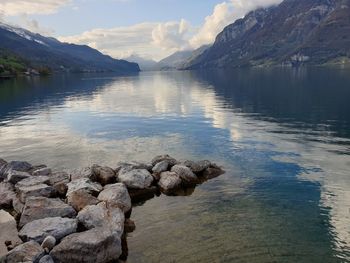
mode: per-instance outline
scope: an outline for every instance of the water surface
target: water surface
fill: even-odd
[[[199,72],[155,72],[123,77],[104,75],[62,75],[45,78],[18,79],[0,82],[0,157],[10,160],[27,160],[35,164],[44,163],[56,169],[70,169],[98,163],[114,167],[118,161],[127,160],[148,161],[157,154],[168,153],[179,159],[210,159],[225,167],[227,173],[204,184],[182,196],[174,197],[160,196],[134,208],[132,218],[136,222],[137,230],[128,236],[129,262],[350,262],[350,72],[343,70],[319,69],[271,69],[267,70],[242,70]]]

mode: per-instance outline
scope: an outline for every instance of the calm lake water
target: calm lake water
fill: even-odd
[[[350,72],[345,70],[317,69],[273,69],[200,72],[167,72],[141,73],[137,76],[119,77],[103,75],[63,75],[42,79],[19,79],[0,82],[0,158],[26,160],[35,164],[44,163],[56,169],[69,169],[97,163],[114,167],[118,161],[129,160],[148,161],[157,154],[168,153],[179,159],[210,159],[223,166],[227,173],[199,186],[185,196],[174,197],[160,196],[134,208],[132,216],[137,228],[128,238],[129,255],[128,262],[306,262],[350,262]]]

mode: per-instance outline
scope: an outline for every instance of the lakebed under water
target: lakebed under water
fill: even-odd
[[[152,156],[167,153],[178,159],[209,159],[224,167],[226,173],[181,196],[173,197],[161,195],[133,208],[132,218],[136,224],[136,231],[128,235],[129,262],[350,262],[350,71],[322,68],[312,69],[302,68],[297,69],[264,69],[196,72],[145,72],[135,76],[89,75],[59,75],[46,78],[22,78],[0,82],[0,157],[9,160],[25,160],[35,164],[44,163],[55,169],[72,169],[97,163],[115,167],[118,161],[136,160],[149,161]]]

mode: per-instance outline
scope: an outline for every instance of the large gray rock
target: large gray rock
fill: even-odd
[[[85,207],[89,205],[95,205],[99,202],[97,198],[92,195],[88,192],[83,189],[79,190],[77,190],[72,192],[67,195],[67,200],[68,204],[72,206],[76,211],[80,211],[81,210]]]
[[[38,263],[40,259],[44,256],[45,252],[44,250],[37,242],[33,241],[29,241],[16,247],[12,250],[5,256],[1,258],[1,262],[8,263],[30,263],[28,262],[34,263]]]
[[[166,192],[169,192],[173,190],[178,189],[181,185],[182,180],[181,179],[179,175],[174,172],[164,172],[160,174],[160,179],[158,183],[158,184],[161,189]]]
[[[162,172],[166,172],[168,170],[169,164],[167,160],[163,160],[165,161],[162,161],[158,163],[152,168],[152,172],[155,174],[161,174]]]
[[[145,169],[135,169],[130,171],[124,172],[120,171],[118,175],[118,181],[124,183],[128,188],[135,189],[142,189],[150,187],[153,181],[153,178],[151,174]]]
[[[204,160],[196,162],[188,160],[185,161],[181,164],[188,167],[192,170],[192,172],[197,174],[202,172],[206,169],[210,167],[211,163],[210,161]]]
[[[48,176],[52,174],[52,170],[50,168],[46,167],[43,168],[35,169],[32,173],[33,176]]]
[[[50,218],[39,219],[31,222],[23,226],[19,233],[22,240],[27,241],[33,240],[41,244],[47,236],[53,236],[56,240],[60,240],[64,237],[71,234],[76,232],[77,228],[78,221],[75,219],[56,217],[48,217]]]
[[[149,171],[150,173],[154,165],[145,163],[137,162],[133,161],[135,162],[120,162],[118,163],[116,169],[115,167],[115,171],[118,175],[119,172],[123,170],[124,172],[136,169],[144,169]]]
[[[26,202],[20,219],[19,226],[22,226],[32,221],[49,217],[67,217],[71,218],[76,216],[76,211],[70,206],[65,203],[59,199],[54,199],[42,197],[31,197],[33,198],[28,198]]]
[[[18,182],[15,186],[18,191],[20,187],[22,187],[31,186],[41,184],[45,184],[49,183],[50,180],[48,176],[31,176],[29,177],[24,179]]]
[[[13,207],[13,199],[16,198],[16,194],[15,194],[13,185],[9,183],[3,182],[1,182],[0,185],[0,209],[6,208],[4,209],[9,209]]]
[[[48,184],[52,186],[53,186],[58,183],[66,183],[66,184],[70,182],[70,177],[68,173],[64,172],[53,172],[49,177],[50,180]]]
[[[96,165],[93,165],[92,168],[94,174],[97,182],[98,182],[102,185],[110,184],[115,182],[116,180],[116,175],[113,169],[109,167],[105,166],[104,167]]]
[[[42,247],[47,251],[51,251],[56,244],[57,242],[56,238],[53,236],[49,235],[48,237],[47,235],[41,244]]]
[[[55,263],[51,256],[50,255],[46,255],[44,256],[40,259],[39,263]]]
[[[179,162],[176,159],[168,155],[160,155],[155,157],[154,157],[151,162],[154,167],[157,163],[164,161],[167,161],[170,167],[175,165]]]
[[[78,169],[72,171],[70,175],[71,181],[84,178],[89,179],[93,181],[96,181],[96,177],[94,173],[92,168],[90,167],[86,167]]]
[[[31,171],[33,167],[30,163],[21,161],[12,161],[7,164],[7,169],[9,170],[13,170],[25,172],[29,172]]]
[[[31,175],[29,173],[20,171],[13,170],[9,170],[7,174],[7,181],[13,184],[15,184],[24,179],[27,178],[31,177]]]
[[[54,197],[56,194],[55,190],[53,187],[46,184],[35,184],[37,185],[25,186],[21,186],[16,188],[19,195],[19,200],[20,198],[21,202],[25,203],[27,198],[32,197]]]
[[[104,263],[118,260],[118,259],[122,252],[121,247],[121,242],[119,234],[116,232],[112,231],[105,227],[98,227],[87,231],[70,235],[64,238],[61,243],[54,247],[50,254],[56,263],[62,263],[67,262],[72,263]]]
[[[104,190],[98,195],[98,200],[103,201],[105,201],[114,206],[118,207],[124,211],[125,212],[129,211],[131,208],[131,199],[129,195],[128,191],[126,187],[123,183],[118,183],[114,184],[105,186]]]
[[[23,242],[19,238],[15,219],[7,212],[3,210],[0,210],[0,258],[8,253],[8,249],[6,245],[11,246],[12,248],[21,244]]]
[[[68,188],[67,195],[68,195],[73,192],[79,190],[84,190],[93,195],[98,195],[99,192],[102,191],[103,188],[99,183],[93,182],[88,178],[82,178],[74,180],[67,184]]]
[[[88,206],[79,212],[77,218],[81,224],[82,224],[88,229],[99,227],[109,227],[113,231],[117,231],[121,235],[124,229],[124,219],[125,221],[124,212],[120,208],[109,205],[105,202],[102,202],[97,205]]]
[[[182,180],[185,184],[194,184],[198,182],[198,178],[197,177],[191,170],[191,169],[185,166],[181,165],[176,165],[171,168],[171,171],[177,174]]]

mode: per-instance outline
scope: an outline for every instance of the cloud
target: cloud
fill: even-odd
[[[189,34],[191,30],[191,26],[184,19],[179,22],[153,23],[142,23],[126,27],[119,27],[108,29],[94,29],[75,36],[61,37],[58,38],[60,41],[79,44],[86,44],[101,51],[102,52],[118,58],[124,58],[134,54],[146,58],[160,59],[178,50],[184,49],[189,47],[188,44]]]
[[[34,0],[36,1],[30,0],[0,0],[0,13],[2,13],[6,16],[14,16],[24,14],[50,14],[54,13],[61,7],[70,3],[72,0]]]
[[[232,23],[238,19],[244,17],[248,12],[261,7],[267,7],[282,2],[282,0],[232,0],[223,2],[215,6],[212,14],[206,17],[204,23],[197,33],[193,37],[190,41],[190,45],[194,48],[197,48],[201,46],[206,44],[210,44],[214,42],[217,35],[228,25]]]
[[[36,33],[47,36],[51,36],[53,35],[55,31],[53,29],[46,27],[41,26],[37,20],[29,18],[28,15],[24,14],[20,16],[20,22],[21,26],[30,31]]]

